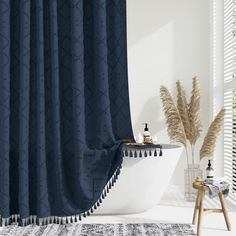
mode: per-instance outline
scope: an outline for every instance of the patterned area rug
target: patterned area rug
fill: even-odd
[[[158,224],[154,223],[132,224],[77,224],[72,224],[62,225],[52,224],[43,226],[29,225],[25,227],[21,227],[14,225],[4,227],[0,227],[0,236],[36,236],[34,235],[41,236],[140,236],[184,236],[195,235],[195,234],[190,224],[163,224],[165,223]]]

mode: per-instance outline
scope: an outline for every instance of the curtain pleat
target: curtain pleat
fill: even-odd
[[[57,171],[62,169],[62,161],[61,138],[61,133],[60,102],[60,87],[59,64],[59,59],[58,36],[58,14],[57,9],[58,7],[57,0],[53,0],[46,3],[50,6],[48,6],[48,13],[50,21],[48,34],[50,43],[48,43],[49,47],[47,50],[50,52],[49,57],[51,68],[48,79],[49,81],[51,77],[50,90],[49,97],[51,97],[51,109],[50,113],[52,118],[52,122],[48,124],[52,127],[49,130],[52,134],[51,143],[52,141],[52,152],[48,156],[48,171],[53,172],[54,178],[50,180],[50,186],[55,186],[52,188],[57,190],[55,191],[50,191],[50,187],[49,191],[52,196],[60,192],[60,200],[56,202],[51,200],[51,207],[53,212],[57,213],[57,209],[62,205],[63,193],[62,184],[63,180],[62,171]],[[51,199],[53,199],[57,196],[55,196]],[[53,158],[56,156],[58,158]],[[49,133],[48,136],[51,136]]]
[[[44,57],[44,24],[48,22],[44,22],[44,7],[43,0],[36,0],[36,39],[37,37],[36,46],[36,62],[37,66],[36,71],[36,96],[37,102],[36,115],[37,119],[36,123],[36,129],[37,137],[36,135],[37,143],[36,149],[37,167],[37,183],[38,181],[37,190],[37,198],[38,198],[37,202],[38,206],[37,207],[37,211],[40,215],[45,216],[50,212],[50,208],[48,192],[47,172],[46,153],[46,141],[45,118],[45,67],[44,62],[45,64]]]
[[[108,50],[109,50],[107,42],[109,40],[107,36],[107,15],[106,8],[107,0],[102,0],[98,2],[93,2],[93,15],[94,19],[93,26],[93,36],[94,34],[93,42],[94,46],[93,57],[94,63],[93,61],[94,69],[93,67],[94,75],[93,80],[93,85],[95,88],[93,94],[95,102],[92,104],[97,104],[94,108],[96,116],[101,117],[100,122],[94,124],[93,128],[94,132],[97,136],[94,140],[100,139],[101,143],[106,144],[111,143],[115,140],[111,124],[110,102],[109,95],[108,69]]]
[[[10,81],[8,77],[10,70],[10,58],[9,54],[10,50],[10,41],[9,43],[10,31],[9,27],[10,21],[10,13],[8,10],[10,7],[9,1],[0,1],[0,73],[1,77],[0,82],[0,105],[1,109],[0,124],[0,138],[1,142],[0,149],[1,158],[0,169],[0,190],[2,197],[0,201],[0,212],[5,212],[6,214],[10,214],[10,184],[9,179],[10,173],[9,169],[10,165],[9,161],[10,141],[10,132],[9,128],[10,124]]]
[[[30,212],[29,205],[29,168],[28,164],[29,160],[29,154],[28,150],[29,146],[29,111],[30,101],[29,103],[30,95],[30,46],[30,1],[21,0],[20,3],[21,8],[20,11],[20,49],[19,62],[20,66],[19,79],[20,84],[19,89],[19,152],[19,207],[19,213],[24,217],[28,216]]]
[[[112,120],[113,133],[114,133],[116,139],[121,139],[121,137],[128,137],[131,132],[132,134],[132,126],[120,125],[125,123],[130,120],[130,109],[129,100],[127,100],[128,88],[128,83],[124,83],[123,78],[128,78],[127,55],[127,47],[126,12],[126,5],[124,1],[107,1],[106,9],[107,17],[106,25],[107,31],[107,38],[108,58],[107,60],[108,64],[108,73],[110,101],[110,108]]]
[[[80,156],[84,156],[86,141],[86,129],[85,125],[86,120],[85,115],[85,111],[84,88],[85,90],[84,80],[80,80],[79,78],[84,76],[84,40],[85,40],[83,32],[84,32],[84,28],[83,24],[84,18],[84,2],[79,0],[73,0],[70,9],[71,44],[72,57],[71,58],[71,70],[72,72],[71,76],[73,103],[72,101],[73,123],[73,141],[74,155],[71,161],[71,166],[78,166],[78,168],[73,174],[73,178],[78,180],[80,182],[80,177],[83,170],[78,157]],[[82,185],[72,181],[68,179],[70,190],[78,187],[78,192],[74,193],[70,198],[74,205],[80,199],[86,199]]]

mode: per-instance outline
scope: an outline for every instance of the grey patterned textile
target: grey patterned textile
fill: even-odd
[[[222,192],[225,198],[226,197],[227,197],[229,192],[230,184],[223,178],[214,178],[213,182],[207,182],[207,180],[206,180],[202,183],[209,188],[209,196],[211,199],[217,196],[219,192]]]
[[[18,226],[11,225],[0,229],[0,236],[33,236],[37,235],[44,236],[54,236],[58,235],[63,236],[186,236],[195,235],[195,234],[190,224],[168,224],[160,223],[162,224],[150,223],[143,224],[79,224],[57,225],[53,224],[44,226],[29,225],[29,226],[23,228]]]

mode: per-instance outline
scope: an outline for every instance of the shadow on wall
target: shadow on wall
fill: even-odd
[[[159,120],[158,118],[161,117],[162,109],[160,106],[159,99],[160,99],[159,96],[153,96],[149,98],[145,101],[145,102],[141,108],[139,115],[136,119],[135,123],[133,125],[136,127],[144,128],[144,124],[143,126],[141,126],[144,122],[147,123],[153,135],[157,133],[161,130],[164,130],[166,126],[165,121],[164,119]]]

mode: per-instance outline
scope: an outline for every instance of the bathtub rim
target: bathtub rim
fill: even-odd
[[[166,150],[171,149],[176,149],[181,148],[182,150],[183,146],[182,145],[174,144],[160,144],[162,147],[162,149],[168,149]]]

